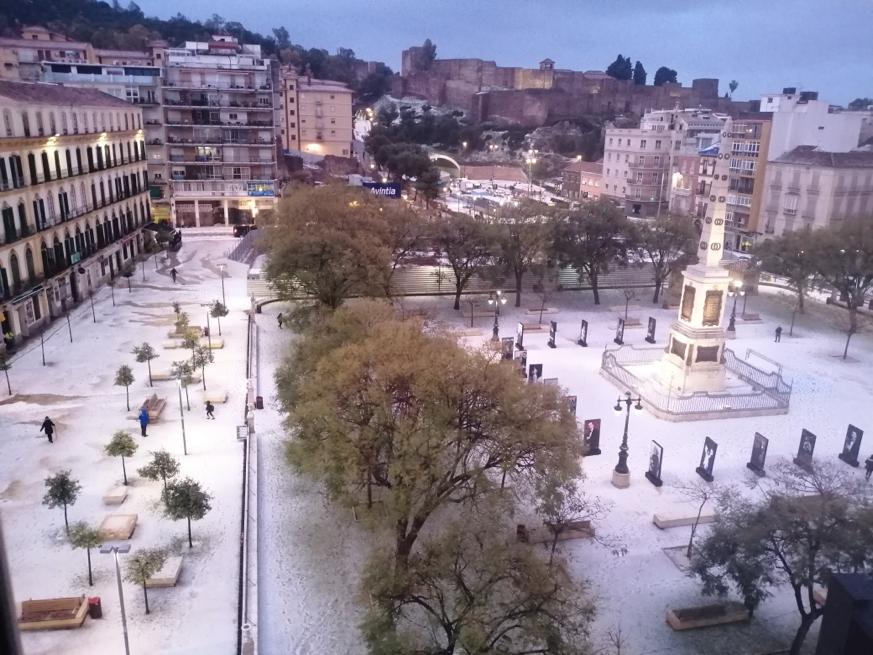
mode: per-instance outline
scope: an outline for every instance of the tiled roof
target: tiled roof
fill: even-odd
[[[113,96],[94,89],[68,87],[61,84],[33,83],[0,80],[0,99],[5,98],[16,102],[62,106],[71,105],[83,107],[102,106],[119,108],[124,107],[130,108],[130,104]]]
[[[563,169],[564,171],[581,173],[583,172],[593,174],[602,175],[603,169],[603,162],[601,161],[596,162],[574,161]]]
[[[816,150],[814,146],[800,146],[772,161],[775,163],[798,164],[830,168],[873,168],[873,152],[864,151],[842,152],[830,152]]]

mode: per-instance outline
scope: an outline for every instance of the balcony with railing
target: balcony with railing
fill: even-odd
[[[276,184],[274,180],[266,179],[207,179],[197,180],[173,180],[173,197],[179,198],[227,197],[234,198],[275,195]],[[257,193],[253,193],[252,189],[257,189]]]

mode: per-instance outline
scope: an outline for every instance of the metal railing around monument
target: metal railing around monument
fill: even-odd
[[[772,412],[787,411],[790,400],[791,386],[776,373],[767,373],[738,358],[731,350],[725,349],[724,364],[728,371],[753,387],[754,391],[739,393],[696,392],[689,395],[674,395],[670,389],[664,390],[633,373],[627,366],[651,364],[664,357],[663,348],[636,348],[632,345],[605,350],[602,356],[601,370],[617,384],[642,397],[643,401],[667,414],[692,418],[697,414],[701,418],[714,414],[729,415],[743,415],[751,411]]]

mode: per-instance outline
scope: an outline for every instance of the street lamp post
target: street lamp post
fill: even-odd
[[[730,284],[728,292],[728,296],[733,298],[734,300],[727,330],[729,332],[735,333],[735,321],[737,301],[739,296],[744,296],[745,292],[743,289],[743,281],[737,281]]]
[[[182,400],[182,387],[181,380],[177,380],[178,393],[180,413],[182,434],[183,446],[183,451],[184,455],[187,455],[187,448],[185,428],[184,414]]]
[[[508,301],[503,295],[501,290],[491,291],[488,300],[488,304],[494,306],[495,310],[493,332],[491,340],[494,342],[499,342],[499,325],[500,307]]]
[[[630,473],[627,465],[628,451],[628,433],[629,419],[631,406],[638,410],[642,410],[641,397],[633,398],[631,392],[627,391],[624,398],[619,397],[614,408],[616,414],[621,414],[623,404],[625,407],[625,420],[622,441],[619,451],[619,457],[618,462],[613,472],[613,476],[612,481],[613,485],[619,488],[625,488],[629,486],[630,482]]]
[[[225,289],[224,280],[224,272],[226,264],[222,263],[218,265],[220,274],[222,291],[222,304],[226,305]]]
[[[130,550],[130,544],[113,545],[105,544],[100,547],[100,553],[105,554],[112,553],[114,556],[117,582],[120,605],[120,610],[122,622],[125,651],[125,655],[130,655],[130,651],[127,625],[122,582],[118,553],[128,553]]]
[[[530,197],[532,192],[532,167],[537,161],[535,155],[537,151],[534,150],[527,153],[525,160],[528,166],[528,174],[529,182],[528,193],[528,197]]]

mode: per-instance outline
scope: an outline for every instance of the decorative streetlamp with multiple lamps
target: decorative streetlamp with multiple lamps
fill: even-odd
[[[499,342],[499,319],[501,306],[506,304],[507,300],[503,295],[501,290],[491,291],[487,303],[495,308],[493,331],[491,340],[494,342]]]
[[[743,281],[736,281],[729,284],[728,295],[729,297],[733,297],[734,300],[727,330],[728,332],[735,333],[735,321],[737,301],[739,296],[744,296],[745,292],[743,289]]]
[[[612,481],[613,485],[619,488],[627,488],[630,483],[630,473],[627,465],[628,451],[628,432],[629,420],[631,405],[637,410],[642,410],[641,397],[633,398],[631,392],[627,391],[624,398],[619,397],[614,408],[615,412],[620,415],[624,408],[625,414],[625,420],[622,441],[619,451],[619,457],[618,462],[613,472],[613,476]]]

